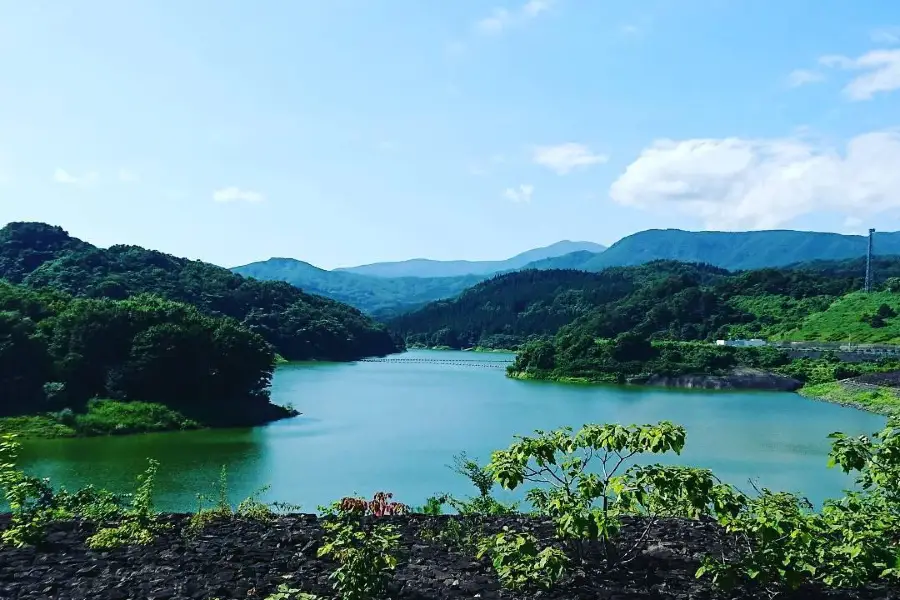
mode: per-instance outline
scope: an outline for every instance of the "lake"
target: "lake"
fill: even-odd
[[[398,501],[416,505],[439,491],[467,495],[475,491],[468,482],[445,467],[460,450],[486,460],[492,450],[508,446],[514,435],[593,422],[652,423],[665,418],[688,428],[686,450],[671,462],[710,468],[724,480],[749,490],[748,477],[762,487],[805,493],[815,504],[849,486],[850,478],[826,466],[829,433],[838,430],[851,434],[869,433],[882,429],[884,417],[806,399],[791,393],[723,392],[569,385],[506,379],[502,361],[512,359],[509,354],[417,350],[393,357],[403,361],[288,365],[277,368],[271,392],[275,403],[292,403],[303,415],[254,429],[184,432],[123,437],[28,441],[21,460],[26,470],[72,489],[90,483],[118,491],[130,491],[150,456],[161,462],[156,499],[160,510],[194,511],[197,492],[214,494],[221,464],[228,467],[230,492],[235,502],[270,483],[266,499],[300,504],[308,512],[345,495],[392,491]]]

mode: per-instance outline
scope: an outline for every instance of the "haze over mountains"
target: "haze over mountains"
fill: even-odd
[[[786,230],[740,232],[696,232],[668,229],[643,231],[626,237],[607,248],[595,243],[563,241],[546,247],[527,251],[503,261],[441,261],[422,259],[371,264],[328,271],[297,259],[275,258],[233,268],[236,273],[264,280],[283,280],[312,293],[320,294],[349,304],[381,318],[387,318],[419,307],[436,300],[454,297],[467,288],[495,275],[523,269],[573,269],[597,272],[609,267],[639,265],[655,260],[671,260],[706,263],[730,270],[741,270],[784,266],[816,260],[838,260],[863,256],[866,251],[866,236]],[[876,233],[875,252],[879,255],[900,255],[900,232]]]
[[[526,268],[530,263],[558,257],[577,252],[599,253],[605,250],[605,246],[591,242],[564,240],[546,247],[529,250],[505,260],[497,261],[441,261],[419,258],[396,262],[377,263],[334,270],[378,277],[452,277],[466,275],[490,275],[495,273]]]

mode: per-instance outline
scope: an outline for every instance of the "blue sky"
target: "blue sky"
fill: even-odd
[[[791,228],[856,232],[871,227],[900,230],[900,3],[877,0],[644,0],[640,2],[585,0],[340,0],[42,1],[0,0],[0,221],[39,220],[61,225],[75,235],[100,246],[127,242],[229,266],[280,255],[299,258],[327,268],[411,257],[494,259],[566,238],[608,243],[646,228],[727,229]]]

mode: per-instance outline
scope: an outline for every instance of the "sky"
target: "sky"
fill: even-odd
[[[605,243],[648,228],[737,230],[785,228],[853,233],[900,229],[900,2],[877,0],[346,0],[81,0],[77,2],[0,0],[0,221],[44,221],[97,245],[134,244],[229,267],[275,256],[301,259],[325,268],[421,257],[437,259],[500,259],[563,239]]]

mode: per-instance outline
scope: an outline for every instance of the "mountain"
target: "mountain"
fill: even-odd
[[[212,264],[177,257],[136,246],[118,245],[102,249],[72,237],[60,228],[40,223],[10,223],[0,230],[0,277],[36,289],[55,289],[77,297],[123,299],[146,293],[195,306],[206,315],[231,317],[272,344],[278,353],[290,360],[350,360],[366,356],[388,354],[400,348],[387,330],[364,315],[357,309],[324,297],[308,294],[285,282],[264,282],[244,277]]]
[[[310,293],[322,295],[351,305],[365,312],[383,318],[413,309],[432,301],[454,296],[485,278],[478,275],[465,275],[454,277],[405,277],[393,278],[369,276],[345,271],[328,271],[299,260],[287,258],[273,258],[268,260],[232,268],[234,273],[265,281],[285,281]]]
[[[836,335],[853,335],[853,339],[882,340],[898,336],[892,328],[870,327],[863,314],[875,315],[882,300],[857,311],[858,301],[817,321],[811,317],[828,309],[835,301],[862,288],[865,262],[859,258],[845,261],[821,261],[799,264],[789,268],[770,268],[733,273],[711,265],[682,263],[675,261],[655,261],[638,266],[612,267],[596,273],[574,270],[525,270],[499,275],[477,285],[453,299],[435,302],[391,320],[386,324],[410,345],[470,347],[514,348],[529,340],[568,331],[607,339],[627,332],[656,339],[705,340],[729,336],[807,339],[828,327]],[[900,256],[876,258],[873,265],[879,288],[899,289]]]
[[[814,260],[841,260],[865,255],[868,239],[864,236],[785,230],[738,232],[695,232],[672,229],[662,230],[653,229],[633,234],[618,241],[601,254],[596,255],[581,266],[584,270],[599,271],[610,266],[623,266],[643,264],[655,260],[674,260],[686,262],[703,262],[731,270],[741,270],[784,266]],[[875,233],[875,253],[882,255],[900,254],[900,232]]]
[[[597,253],[605,251],[605,246],[591,242],[576,242],[565,240],[546,247],[532,249],[505,260],[495,261],[440,261],[420,258],[397,262],[374,263],[360,266],[336,269],[337,271],[381,277],[453,277],[465,275],[491,275],[495,273],[523,268],[530,263],[582,251]]]
[[[513,348],[533,336],[552,335],[562,327],[600,306],[628,297],[650,281],[668,277],[687,277],[686,272],[700,281],[725,276],[728,272],[713,267],[690,265],[672,262],[626,268],[613,268],[597,273],[574,270],[523,270],[496,276],[475,286],[453,299],[431,303],[417,310],[388,321],[388,326],[411,345],[442,346],[461,348],[476,346],[499,348]]]

